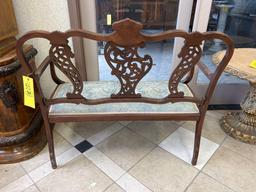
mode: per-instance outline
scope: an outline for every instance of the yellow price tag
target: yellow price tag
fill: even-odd
[[[111,14],[107,14],[107,25],[111,25],[112,23],[112,18]]]
[[[256,59],[254,59],[254,61],[253,59],[249,65],[251,67],[256,69]]]
[[[34,86],[33,79],[29,77],[25,76],[23,76],[23,80],[24,94],[24,105],[35,109],[35,101],[34,90]]]
[[[222,8],[223,12],[228,13],[229,7],[224,7]]]

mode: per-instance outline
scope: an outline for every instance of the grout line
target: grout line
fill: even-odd
[[[122,178],[125,174],[126,175],[138,182],[139,184],[140,185],[144,187],[146,188],[144,189],[149,189],[147,190],[152,192],[152,190],[148,187],[139,181],[138,179],[127,172],[122,176]],[[123,190],[127,192],[128,191],[121,186],[121,185],[116,182],[116,184],[122,188]],[[119,180],[118,178],[117,182]]]
[[[8,185],[14,182],[15,182],[22,177],[24,177],[26,174],[32,182],[33,183],[32,186],[34,183],[34,182],[28,174],[27,172],[21,164],[20,162],[16,163],[19,165],[24,172],[25,174],[8,183],[1,187],[0,188],[0,192],[1,190],[2,189]],[[31,186],[30,184],[29,188]],[[23,192],[25,190],[24,188]]]
[[[201,168],[197,168],[197,167],[192,165],[190,160],[189,162],[188,162],[183,159],[182,159],[176,155],[168,151],[160,146],[160,144],[157,146],[159,147],[170,154],[181,160],[192,167],[200,171],[205,167],[208,162],[219,148],[220,146],[221,145],[203,136],[200,137],[203,138],[212,142],[216,144],[217,146],[218,144],[218,147],[206,162],[204,166]],[[186,130],[187,131],[193,132],[191,133],[194,134],[196,133],[183,127],[178,127],[181,128],[182,128]],[[201,142],[200,144],[199,152],[198,159],[199,159],[200,154]],[[192,149],[192,155],[193,153],[193,147]],[[192,156],[191,159],[192,161]]]
[[[153,191],[148,187],[146,186],[142,183],[141,183],[137,177],[130,174],[129,171],[130,171],[137,165],[147,156],[154,150],[159,146],[155,146],[154,148],[147,153],[140,159],[132,166],[125,172],[133,177],[140,183],[151,191]],[[117,182],[116,184],[122,188],[123,189]],[[121,178],[120,176],[119,180]]]
[[[135,121],[130,121],[129,123],[125,125],[121,123],[119,122],[121,121],[115,121],[118,123],[122,125],[123,126],[127,126],[134,122]]]
[[[123,130],[125,127],[126,129],[126,127],[122,125],[123,127],[119,130],[115,132],[109,136],[107,137],[103,140],[95,145],[93,146],[99,150],[96,146],[100,144],[111,137],[117,134]]]
[[[223,140],[219,145],[218,143],[219,146],[218,147],[211,156],[206,163],[200,170],[200,172],[202,172],[204,168],[205,168],[208,163],[212,158],[217,151],[222,147],[224,146],[222,146],[225,140],[226,140],[226,135]],[[203,173],[204,173],[204,172],[203,171]]]
[[[154,146],[156,147],[152,148],[152,150],[151,150],[147,153],[140,159],[132,166],[126,171],[128,172],[132,169],[139,163],[148,155],[152,152],[153,152],[153,150],[154,150],[159,146]]]
[[[198,172],[188,185],[185,189],[184,192],[186,192],[193,183],[198,176],[201,172],[200,169]]]
[[[224,148],[240,156],[241,157],[246,159],[251,162],[255,163],[255,161],[250,159],[247,157],[243,155],[238,152],[231,149],[225,146],[221,146]]]
[[[68,126],[65,122],[64,125],[66,126],[74,132],[80,136],[87,140],[89,138],[85,138],[79,134],[79,133],[75,131],[74,127],[72,127]],[[112,121],[112,123],[108,126],[106,127],[102,130],[100,131],[102,131],[108,128],[114,124],[119,122],[117,121]],[[93,122],[91,121],[85,121],[83,122],[78,122],[80,123]],[[94,121],[97,122],[104,122],[102,121]],[[86,128],[82,128],[85,129],[86,131]]]
[[[115,184],[117,183],[114,182],[112,183],[108,186],[108,187],[103,190],[103,192],[106,192],[109,188]],[[106,175],[106,174],[105,173],[105,175]]]
[[[77,135],[78,135],[82,138],[84,139],[82,140],[87,140],[85,138],[76,132],[75,131],[73,128],[71,128],[65,124],[64,125],[65,127],[61,129],[67,128],[68,129],[69,129]],[[56,132],[54,133],[56,133],[60,136],[66,141],[73,146],[74,146],[71,142],[66,139],[66,137],[65,137],[60,133],[58,133],[60,132],[54,129],[52,130]]]
[[[35,184],[34,186],[38,189],[37,190],[40,192],[41,192],[40,188],[38,187],[36,183]]]
[[[13,187],[14,186],[16,190],[15,191],[17,191],[17,190],[20,191],[21,190],[20,188],[20,184],[17,189],[16,187],[17,185],[17,182],[21,182],[22,179],[28,179],[29,183],[24,189],[22,186],[22,191],[23,191],[30,187],[35,183],[32,182],[34,181],[30,179],[27,174],[24,175],[15,180],[8,183],[8,184],[1,187],[0,190],[1,191],[5,190],[6,192],[6,188],[10,188],[11,185]]]
[[[129,170],[130,170],[135,166],[141,161],[150,153],[156,148],[159,146],[155,144],[151,141],[135,132],[131,130],[130,129],[129,127],[121,124],[123,127],[119,130],[108,137],[106,138],[102,141],[96,145],[94,147],[102,153],[111,160],[118,166],[122,169],[124,170],[124,174],[123,174],[117,179],[113,182],[123,189],[118,183],[115,182],[117,181],[126,174],[128,174],[133,177],[141,184],[147,188],[149,188],[143,184],[135,177],[129,174]],[[97,145],[101,143],[105,140],[116,134],[117,134],[123,130],[125,128],[129,130],[137,135],[142,137],[144,138],[152,144],[156,146],[153,148],[143,156],[132,166],[127,170],[125,170],[121,167],[110,157],[102,151],[96,147]],[[104,172],[95,164],[93,163],[95,162],[91,161],[96,167],[98,167],[99,170],[106,175],[112,180],[108,175]],[[88,159],[86,156],[85,157]]]
[[[206,174],[208,173],[202,172],[202,174],[204,174],[211,178],[218,183],[226,187],[232,191],[235,192],[239,192],[237,191],[236,191],[228,186],[226,184],[219,181],[215,178],[210,175]]]
[[[33,185],[37,187],[36,188],[40,191],[36,185],[36,184],[32,178],[26,170],[22,165],[21,163],[20,165],[25,172],[28,177],[29,177],[33,184],[28,187],[27,188],[22,191],[24,191]],[[32,156],[32,158],[33,158],[33,157]]]
[[[194,177],[190,183],[186,188],[184,191],[185,192],[186,192],[193,183],[200,173],[205,174],[203,171],[204,168],[208,163],[214,155],[219,149],[225,140],[226,139],[226,135],[225,137],[221,143],[217,145],[220,145],[218,147],[211,156],[206,163],[201,169],[197,169],[199,170],[198,174]],[[192,166],[191,163],[190,165]]]
[[[186,192],[195,180],[199,175],[201,173],[205,173],[203,172],[202,171],[206,165],[207,165],[210,160],[218,150],[220,147],[223,142],[224,142],[225,138],[224,138],[222,142],[221,143],[221,144],[218,144],[218,147],[207,161],[204,166],[200,169],[199,168],[199,172],[198,173],[188,186],[186,187],[187,188],[183,191]]]
[[[31,169],[28,173],[25,169],[22,165],[23,164],[20,164],[27,174],[28,174],[39,167],[49,162],[50,162],[49,151],[47,144],[48,146],[48,142],[47,142],[45,147],[47,147],[47,150],[48,160],[46,161],[40,165],[32,169]],[[65,138],[57,132],[55,130],[55,134],[56,133],[60,136],[67,142],[71,145],[71,147],[61,153],[57,155],[56,154],[56,147],[53,148],[55,148],[55,152],[56,158],[57,160],[57,157],[61,155],[72,148],[75,148],[70,142],[65,139],[67,138]],[[55,140],[54,137],[53,140]],[[37,156],[39,154],[38,152]],[[31,160],[33,158],[32,156]]]
[[[116,182],[117,181],[126,174],[128,174],[133,177],[141,184],[147,188],[149,188],[143,184],[135,177],[129,174],[129,171],[132,169],[139,163],[150,153],[158,147],[159,147],[159,144],[154,143],[150,140],[142,135],[141,135],[135,131],[132,130],[129,126],[133,121],[126,125],[119,123],[121,122],[116,121],[104,129],[102,130],[104,130],[116,123],[120,124],[122,127],[121,129],[109,136],[99,143],[97,145],[108,139],[112,136],[119,133],[120,132],[125,128],[126,128],[137,135],[142,137],[148,141],[149,142],[155,145],[155,147],[143,156],[132,166],[129,169],[123,174],[104,190],[105,191],[109,188],[114,184],[116,184],[119,186]],[[209,176],[219,183],[222,183],[217,180],[209,175],[203,172],[204,167],[207,165],[210,160],[220,147],[223,147],[251,161],[253,160],[251,160],[237,152],[233,151],[233,150],[223,146],[224,141],[226,140],[228,136],[226,135],[222,142],[221,142],[216,150],[212,155],[207,162],[202,168],[203,169],[196,169],[198,170],[198,174],[194,177],[190,183],[186,188],[184,191],[185,192],[191,185],[198,176],[201,173],[205,174]],[[29,174],[22,165],[22,164],[19,163],[22,168],[26,174],[30,178],[33,183],[33,184],[28,187],[30,187],[34,184],[35,187],[40,191],[40,190],[34,181]],[[58,135],[62,137],[65,141],[69,143],[72,147],[59,154],[58,156],[62,155],[62,154],[71,149],[74,145],[68,141],[65,137],[60,134],[59,132],[55,131]],[[175,131],[184,124],[185,122],[181,123],[183,124],[178,124],[175,122],[172,123],[176,123],[179,127],[178,127],[171,133],[166,137],[162,140],[164,140],[171,135]],[[66,126],[77,134],[81,136],[82,137],[81,135],[77,133],[74,129],[69,126],[65,125]],[[46,162],[30,171],[30,172],[45,164],[49,162],[50,160],[46,161]],[[103,152],[101,152],[105,155],[121,168],[120,166]],[[112,180],[109,176],[98,167],[98,169]],[[195,167],[183,160],[186,163],[191,166],[195,168]],[[223,185],[225,186],[234,191],[234,190],[224,184]],[[95,163],[92,161],[91,162],[97,167]],[[178,158],[176,155],[174,157]],[[96,148],[96,144],[94,147]],[[215,117],[210,117],[213,118]],[[28,188],[24,189],[25,190]]]
[[[250,159],[246,156],[228,147],[223,145],[224,141],[229,137],[231,136],[226,135],[226,137],[222,144],[222,147],[226,148],[228,150],[233,152],[234,153],[235,153],[240,156],[254,163],[255,163],[255,161],[251,159]],[[230,137],[233,139],[235,138]],[[243,143],[246,144],[248,143]],[[236,141],[238,141],[237,139]]]
[[[142,158],[138,160],[134,165],[130,167],[127,171],[125,169],[125,172],[127,172],[131,169],[138,163],[146,156],[150,153],[156,148],[159,147],[157,144],[152,143],[152,141],[151,141],[146,138],[148,142],[149,141],[151,144],[155,145],[155,147],[144,155],[145,156],[140,157]],[[135,132],[129,129],[128,127],[124,126],[123,127],[122,129],[121,129],[112,135],[111,136],[113,136],[115,134],[116,134],[125,128],[126,128],[133,132],[134,133],[136,133],[136,135],[138,135],[144,138],[143,136],[142,136]],[[96,147],[96,144],[94,147],[105,155],[114,162],[115,162],[114,160],[102,151]],[[120,167],[118,164],[117,165]]]
[[[113,181],[113,183],[107,187],[104,191],[105,191],[109,188],[114,184],[118,185],[121,188],[126,191],[123,187],[118,184],[117,181],[121,178],[126,174],[134,178],[139,183],[151,191],[151,189],[150,189],[138,180],[135,176],[131,175],[128,171],[131,169],[146,156],[156,148],[156,147],[154,148],[143,156],[143,157],[130,168],[127,171],[125,170],[121,167],[112,159],[103,152],[98,149],[94,146],[94,147],[102,153],[121,169],[125,172],[119,176],[116,180],[114,180],[106,173],[91,160],[89,159],[84,155],[83,156],[92,162],[101,172]]]
[[[75,157],[73,157],[64,164],[62,166],[58,165],[59,166],[55,169],[52,169],[51,165],[51,161],[50,160],[44,163],[36,168],[32,170],[27,174],[29,174],[35,170],[49,163],[51,170],[50,168],[50,172],[38,180],[36,182],[37,183],[46,177],[50,175],[56,171],[60,168],[61,168],[71,161],[78,157],[80,155],[82,155],[76,148],[72,146],[72,147],[62,153],[57,156],[56,157],[57,164],[58,164],[58,160],[57,158],[68,151],[72,149],[77,150],[80,154]],[[33,179],[31,180],[34,181]],[[31,176],[30,178],[32,178]],[[36,183],[34,182],[32,182],[34,183]]]
[[[172,134],[179,128],[182,127],[180,125],[176,123],[178,127],[173,131],[165,137],[164,137],[160,143],[158,144],[155,143],[143,135],[142,135],[135,131],[131,128],[128,126],[123,126],[128,129],[129,129],[129,130],[137,135],[142,137],[151,143],[159,147],[159,144],[168,137]],[[174,120],[173,123],[175,123]]]

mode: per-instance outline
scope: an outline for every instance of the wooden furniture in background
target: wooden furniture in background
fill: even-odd
[[[17,59],[15,49],[0,58],[0,128],[0,163],[9,163],[18,162],[32,157],[41,151],[46,144],[46,140],[44,130],[42,125],[43,123],[39,108],[35,109],[30,108],[23,105],[23,95],[22,72],[21,67]],[[34,57],[37,53],[35,49],[32,48],[32,46],[25,46],[24,49],[25,54],[31,65],[34,65]]]
[[[145,29],[164,29],[162,30],[175,29],[176,27],[176,22],[177,18],[179,1],[177,0],[97,0],[96,6],[97,16],[97,28],[99,32],[108,31],[109,26],[107,24],[106,18],[107,14],[111,14],[113,22],[118,21],[125,18],[129,18],[142,23]]]
[[[245,80],[249,81],[250,85],[250,89],[244,99],[241,103],[242,112],[232,112],[225,115],[220,121],[221,127],[226,133],[234,138],[243,142],[252,144],[256,144],[256,69],[248,66],[256,57],[256,48],[236,48],[234,51],[234,55],[225,69],[225,71],[233,75]],[[218,64],[223,57],[226,51],[221,51],[213,55],[213,63]]]
[[[9,163],[18,162],[29,158],[41,151],[46,144],[46,140],[44,130],[42,127],[42,119],[38,106],[36,110],[23,106],[23,88],[21,75],[22,73],[21,66],[17,61],[17,57],[15,49],[16,41],[15,35],[18,33],[17,27],[11,0],[4,0],[0,2],[0,79],[0,163]],[[24,45],[24,52],[31,65],[34,65],[34,57],[37,53],[35,49],[30,46]]]
[[[233,42],[227,35],[217,32],[209,32],[201,33],[197,32],[189,33],[179,30],[172,30],[152,35],[148,35],[141,32],[143,25],[130,19],[124,19],[113,24],[113,33],[107,35],[80,30],[70,30],[66,32],[62,32],[32,31],[21,37],[17,43],[17,53],[19,60],[26,71],[34,79],[36,87],[38,91],[37,96],[44,121],[50,155],[51,163],[53,168],[57,167],[55,156],[53,138],[53,133],[51,127],[52,123],[79,121],[101,121],[105,120],[116,121],[126,120],[130,121],[143,120],[163,120],[196,121],[196,126],[194,148],[192,162],[194,166],[197,162],[202,128],[207,108],[218,79],[231,58],[233,53]],[[82,77],[72,61],[74,55],[68,43],[69,37],[81,37],[106,43],[104,50],[105,59],[111,69],[111,74],[116,76],[119,82],[83,82]],[[178,55],[180,58],[180,62],[174,70],[170,77],[169,81],[155,82],[142,82],[141,79],[148,73],[155,62],[149,54],[141,55],[137,50],[143,47],[146,43],[166,40],[176,38],[174,37],[184,38],[184,45]],[[205,40],[220,39],[228,46],[224,57],[214,72],[211,72],[205,64],[199,62],[202,54],[201,45]],[[22,48],[25,42],[35,38],[43,38],[49,40],[51,45],[49,50],[49,54],[38,68],[26,61]],[[198,98],[188,84],[191,80],[196,66],[198,66],[210,81],[208,88],[203,98]],[[50,98],[46,98],[43,94],[41,87],[40,77],[50,65],[52,79],[58,85]],[[59,79],[55,72],[55,68],[61,70],[66,77],[70,80],[70,83],[66,83]]]
[[[10,51],[15,48],[16,43],[16,39],[15,37],[18,33],[18,31],[16,23],[16,19],[14,13],[12,4],[12,0],[3,0],[5,1],[0,1],[0,10],[1,8],[0,15],[0,57],[2,56],[9,51]]]

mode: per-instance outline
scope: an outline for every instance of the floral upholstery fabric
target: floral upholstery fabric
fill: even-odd
[[[124,113],[198,113],[199,111],[196,104],[188,102],[183,102],[160,104],[153,104],[133,102],[125,102],[121,103],[113,103],[93,105],[77,104],[72,104],[68,103],[56,104],[51,106],[49,111],[50,115],[59,115],[64,114],[68,115],[72,114],[76,115],[83,114],[96,114],[113,113],[111,114],[119,113],[117,114]],[[111,81],[88,81],[84,83],[82,95],[88,99],[97,99],[101,98],[108,97],[113,93],[117,93],[120,88],[119,82]],[[168,81],[141,81],[138,85],[136,89],[136,93],[141,93],[141,95],[145,97],[156,98],[162,98],[167,96],[169,92],[168,87]],[[66,83],[59,86],[55,93],[54,98],[65,97],[67,92],[72,92],[73,88],[71,83]],[[178,89],[184,92],[185,96],[192,96],[192,94],[188,87],[184,84],[180,83]]]

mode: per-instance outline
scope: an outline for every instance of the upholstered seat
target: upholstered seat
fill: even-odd
[[[218,32],[207,32],[203,33],[197,32],[188,33],[180,30],[171,30],[152,35],[142,33],[143,25],[128,18],[116,22],[112,24],[113,32],[108,34],[101,34],[80,30],[70,30],[66,32],[52,31],[54,32],[42,31],[32,31],[21,37],[17,42],[17,55],[26,72],[34,79],[37,92],[37,98],[44,122],[52,168],[57,168],[54,146],[52,127],[56,123],[71,122],[102,121],[120,121],[159,120],[196,121],[195,138],[193,153],[192,164],[196,165],[199,152],[201,133],[207,109],[209,103],[218,79],[232,57],[234,45],[231,39],[225,34]],[[83,82],[82,80],[86,70],[85,67],[75,68],[74,59],[78,62],[68,43],[73,37],[76,37],[104,42],[104,56],[107,63],[111,69],[111,74],[117,78],[117,82]],[[166,41],[176,38],[180,38],[184,39],[184,44],[178,54],[180,61],[170,74],[169,81],[143,82],[144,77],[147,75],[155,64],[157,65],[157,60],[153,61],[152,55],[146,54],[142,54],[141,49],[148,43]],[[203,42],[215,39],[223,41],[226,46],[225,56],[214,71],[210,70],[200,59],[203,54],[202,46]],[[24,56],[23,47],[26,42],[35,38],[40,38],[47,39],[51,45],[49,50],[49,54],[38,67],[31,64]],[[197,66],[209,80],[209,84],[204,95],[200,98],[194,96],[187,85],[193,78],[194,70]],[[41,77],[49,65],[51,77],[58,86],[52,97],[46,100],[41,87]],[[64,83],[56,72],[57,67],[72,83]],[[117,94],[116,97],[109,97],[113,94]],[[186,84],[180,83],[183,79]],[[174,103],[165,103],[172,100]],[[198,106],[193,102],[201,103]],[[180,92],[184,92],[185,98]],[[120,83],[122,87],[120,90]]]
[[[91,114],[121,113],[125,114],[136,113],[192,113],[198,113],[199,111],[196,104],[188,102],[183,102],[160,104],[153,104],[133,102],[123,102],[121,103],[111,103],[105,104],[91,105],[79,104],[79,105],[67,103],[57,104],[51,106],[49,113],[49,115],[61,115],[65,114],[68,115]],[[113,93],[117,93],[120,88],[119,82],[111,81],[88,81],[84,82],[84,86],[82,94],[85,98],[90,99],[97,99],[101,98],[108,97]],[[141,93],[142,96],[152,98],[163,98],[167,96],[169,92],[168,87],[168,81],[141,81],[138,85],[136,91],[137,93]],[[65,97],[67,92],[72,92],[73,87],[71,83],[65,83],[60,85],[54,94],[54,98]],[[179,86],[179,91],[183,91],[186,96],[193,96],[186,84],[180,83]]]

